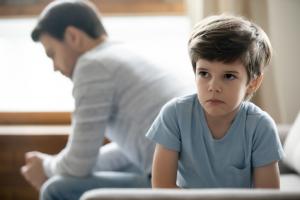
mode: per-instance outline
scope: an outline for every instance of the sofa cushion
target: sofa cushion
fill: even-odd
[[[280,189],[283,190],[296,190],[300,191],[300,176],[297,174],[285,174],[280,176]]]
[[[284,150],[286,155],[283,161],[290,167],[296,171],[300,174],[300,111],[288,135],[284,144]]]

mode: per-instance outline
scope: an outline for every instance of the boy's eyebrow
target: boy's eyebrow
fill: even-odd
[[[225,71],[225,73],[238,74],[240,73],[238,71],[228,70],[229,71]]]
[[[204,70],[208,71],[208,69],[204,67],[198,67],[195,69],[200,70]]]
[[[237,74],[239,74],[239,72],[234,70],[225,70],[224,73]],[[209,71],[209,69],[205,67],[196,67],[196,71],[197,70]]]

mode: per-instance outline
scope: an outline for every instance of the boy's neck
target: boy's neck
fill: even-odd
[[[236,110],[224,116],[216,116],[216,117],[208,115],[209,114],[205,112],[205,115],[208,127],[214,139],[220,139],[224,137],[231,126],[238,111],[238,109],[236,109]]]

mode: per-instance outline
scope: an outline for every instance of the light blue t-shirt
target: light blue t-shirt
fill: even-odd
[[[279,160],[283,157],[283,151],[274,121],[268,114],[250,102],[243,102],[230,127],[223,138],[219,139],[214,139],[207,125],[203,109],[199,102],[196,94],[186,96],[177,98],[172,100],[165,105],[147,133],[146,137],[151,139],[167,148],[178,152],[179,156],[177,176],[177,186],[184,188],[199,188],[220,187],[243,188],[248,188],[252,187],[252,176],[253,168],[263,166]]]

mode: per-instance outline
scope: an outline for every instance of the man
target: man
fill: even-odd
[[[29,152],[25,155],[26,163],[20,170],[27,181],[40,191],[40,199],[77,199],[87,190],[96,188],[113,187],[150,187],[152,158],[155,144],[145,138],[144,134],[148,129],[162,106],[170,99],[181,94],[185,86],[155,66],[120,44],[110,41],[98,15],[98,11],[91,3],[81,0],[73,1],[61,0],[50,3],[42,13],[36,26],[32,32],[32,40],[41,42],[48,57],[53,60],[54,70],[58,71],[73,81],[73,94],[75,101],[75,110],[72,117],[72,130],[67,145],[59,154],[54,156],[38,152]],[[110,144],[102,146],[104,136],[111,140]]]

